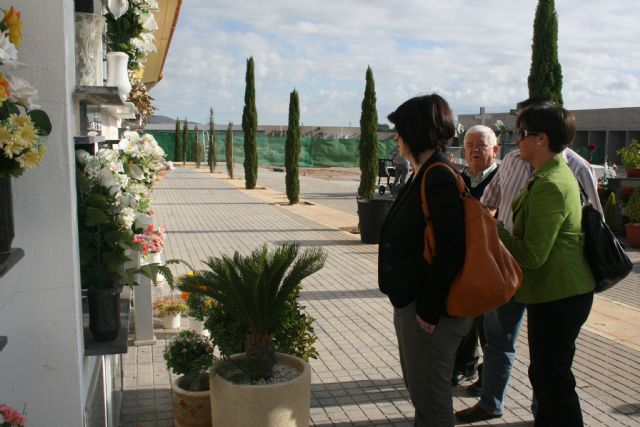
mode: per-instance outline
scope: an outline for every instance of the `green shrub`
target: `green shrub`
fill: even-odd
[[[604,215],[605,221],[612,231],[619,232],[621,228],[620,224],[620,220],[619,209],[617,205],[615,193],[611,192],[608,198],[604,207]]]
[[[624,147],[618,150],[617,153],[620,157],[621,161],[625,168],[636,168],[640,167],[640,140],[632,139],[628,147]]]
[[[636,187],[628,201],[626,205],[626,212],[629,219],[631,223],[640,223],[640,187]]]
[[[172,370],[176,375],[185,375],[180,384],[181,387],[188,390],[208,390],[208,376],[205,371],[212,364],[213,358],[213,347],[209,339],[192,331],[189,330],[180,332],[170,340],[165,348],[163,356],[166,362],[167,368]]]

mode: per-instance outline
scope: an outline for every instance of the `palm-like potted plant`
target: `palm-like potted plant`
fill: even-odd
[[[180,287],[187,292],[200,292],[210,297],[244,323],[248,330],[245,339],[245,353],[237,354],[215,363],[210,380],[213,425],[236,426],[274,426],[307,425],[309,418],[310,392],[310,368],[307,362],[300,358],[276,352],[273,331],[278,328],[281,314],[290,298],[298,292],[302,280],[322,268],[326,259],[326,252],[317,248],[310,248],[300,252],[297,244],[285,244],[270,252],[266,245],[245,256],[236,252],[233,256],[209,257],[205,264],[209,269],[197,271],[192,275],[184,277]],[[285,366],[294,367],[294,373],[286,375],[291,379],[277,383],[281,365]],[[279,364],[278,375],[274,375],[275,362]]]

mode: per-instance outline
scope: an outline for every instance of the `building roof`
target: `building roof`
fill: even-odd
[[[149,90],[162,79],[162,73],[170,45],[177,22],[180,9],[182,4],[182,0],[158,0],[159,9],[154,16],[158,25],[158,29],[154,32],[156,48],[156,51],[149,54],[144,64],[143,82]]]

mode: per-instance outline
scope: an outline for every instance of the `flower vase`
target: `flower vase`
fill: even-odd
[[[102,48],[102,37],[105,21],[105,17],[98,14],[75,12],[75,46],[76,68],[76,84],[82,86],[102,86],[103,77]]]
[[[89,328],[93,336],[95,341],[100,342],[114,341],[117,337],[120,329],[120,294],[122,290],[122,286],[115,286],[115,287],[103,289],[88,289],[89,315]]]
[[[0,175],[0,260],[8,257],[15,234],[14,229],[12,201],[11,178],[7,176]]]
[[[107,55],[107,79],[106,86],[113,86],[118,87],[118,92],[120,97],[124,102],[127,98],[132,88],[128,75],[128,64],[129,56],[123,52],[109,52]]]

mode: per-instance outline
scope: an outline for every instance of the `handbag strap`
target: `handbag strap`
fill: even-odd
[[[584,188],[578,179],[576,178],[580,191],[582,205],[583,207],[588,206],[593,206],[589,197]]]
[[[428,223],[430,220],[430,214],[426,197],[426,177],[429,171],[434,167],[444,167],[450,171],[454,176],[456,180],[456,185],[459,193],[461,197],[469,197],[470,195],[469,191],[466,186],[462,178],[458,172],[446,163],[442,162],[436,162],[429,166],[425,171],[422,177],[421,184],[421,204],[424,215],[425,221]]]

